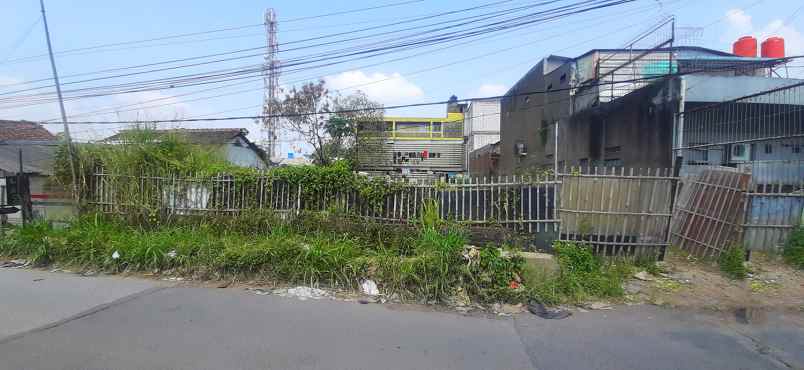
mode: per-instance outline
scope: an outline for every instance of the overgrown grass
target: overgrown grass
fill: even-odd
[[[530,290],[529,295],[543,303],[551,304],[564,303],[578,303],[594,299],[606,299],[619,298],[624,295],[622,284],[633,271],[633,265],[627,260],[610,259],[606,260],[594,255],[589,247],[582,244],[566,242],[556,242],[554,248],[559,267],[557,274],[531,268],[526,271],[526,284]]]
[[[748,272],[744,264],[745,258],[745,251],[743,247],[739,246],[733,246],[721,254],[718,260],[719,267],[722,273],[731,279],[738,280],[745,279]]]
[[[120,220],[93,214],[76,220],[67,228],[57,229],[45,223],[35,223],[11,231],[0,243],[0,255],[30,258],[39,265],[55,263],[111,272],[134,271],[158,271],[207,277],[226,275],[258,274],[282,282],[350,288],[356,289],[362,279],[373,279],[389,294],[397,293],[401,298],[442,302],[460,288],[480,302],[521,300],[521,289],[512,289],[508,284],[522,274],[523,259],[515,253],[507,252],[505,257],[499,248],[490,246],[479,249],[479,257],[467,262],[464,255],[467,240],[464,232],[456,228],[424,228],[404,237],[364,222],[350,230],[344,226],[337,232],[323,230],[325,224],[320,224],[318,229],[297,229],[302,225],[331,220],[325,217],[313,219],[304,218],[289,222],[276,222],[270,215],[244,216],[222,221],[196,220],[192,222],[154,225],[130,225]]]
[[[786,262],[796,268],[804,270],[804,227],[800,227],[792,232],[785,246],[783,253],[783,257]]]

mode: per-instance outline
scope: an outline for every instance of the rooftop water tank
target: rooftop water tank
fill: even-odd
[[[772,58],[776,59],[785,57],[785,43],[783,38],[779,37],[771,37],[763,41],[761,45],[761,56],[765,58]]]
[[[744,36],[739,39],[733,44],[733,54],[742,57],[757,57],[757,39],[751,36]]]

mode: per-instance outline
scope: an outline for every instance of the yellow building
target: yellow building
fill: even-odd
[[[449,176],[465,172],[465,150],[463,126],[464,122],[464,105],[450,104],[446,117],[384,117],[384,131],[379,135],[375,134],[377,138],[376,147],[358,151],[360,170],[370,172],[378,172],[411,177]]]

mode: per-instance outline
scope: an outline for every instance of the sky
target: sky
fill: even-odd
[[[46,0],[47,14],[58,70],[64,90],[129,82],[262,64],[261,50],[239,53],[234,60],[85,82],[81,80],[233,57],[227,56],[85,75],[102,70],[264,47],[267,35],[262,24],[265,9],[273,6],[278,17],[279,60],[287,64],[299,57],[379,39],[375,38],[315,46],[320,43],[410,27],[410,32],[417,32],[410,24],[388,26],[394,22],[432,14],[459,10],[495,2],[491,0],[440,0],[436,1],[372,0],[341,2],[313,0],[278,1],[146,0],[131,1],[87,0]],[[314,69],[284,70],[279,83],[284,89],[321,78],[334,93],[347,94],[359,90],[386,106],[445,100],[454,94],[460,98],[491,96],[505,93],[526,71],[547,55],[578,56],[591,49],[621,47],[668,15],[675,16],[680,43],[730,51],[732,42],[742,35],[752,35],[762,40],[770,35],[785,37],[788,55],[804,55],[804,2],[791,0],[637,0],[630,3],[495,34]],[[67,114],[72,121],[148,120],[258,115],[263,97],[262,78],[256,76],[227,83],[172,88],[66,101]],[[0,26],[0,97],[18,94],[53,93],[51,72],[38,0],[2,0],[0,13],[6,15]],[[0,104],[0,118],[58,122],[60,116],[57,102],[31,102],[29,98],[21,103]],[[163,128],[243,127],[250,131],[250,138],[259,142],[262,134],[258,124],[246,118],[242,120],[159,125]],[[70,130],[78,140],[97,140],[115,133],[127,125],[75,125]],[[447,15],[415,26],[531,4],[540,1],[509,0],[469,13]],[[444,105],[388,110],[387,115],[445,116]],[[279,153],[308,149],[294,138],[284,135]],[[804,78],[804,62],[796,62],[790,73]],[[359,34],[337,34],[370,27],[379,27]],[[61,123],[45,125],[52,132],[61,132]],[[68,51],[112,43],[124,43],[102,48]],[[133,41],[159,38],[143,44]],[[202,33],[183,37],[172,36],[190,33]],[[644,42],[661,39],[662,33]],[[40,89],[23,92],[17,91],[35,87]]]

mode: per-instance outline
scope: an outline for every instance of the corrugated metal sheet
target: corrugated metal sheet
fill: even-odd
[[[749,194],[750,203],[744,229],[744,246],[749,250],[773,250],[783,246],[792,231],[801,224],[804,216],[804,194]]]
[[[484,146],[498,142],[500,139],[500,134],[477,134],[471,136],[468,138],[467,147],[470,152],[478,149]]]
[[[465,151],[464,153],[465,144],[461,141],[397,141],[395,142],[386,142],[382,149],[378,150],[358,152],[358,156],[361,170],[368,171],[400,171],[404,169],[449,172],[464,172]],[[417,156],[410,156],[409,153],[422,154],[425,150],[428,154],[428,158],[424,159]]]

